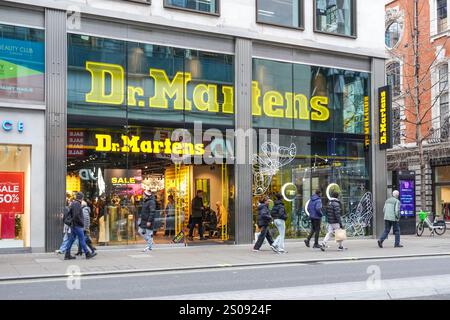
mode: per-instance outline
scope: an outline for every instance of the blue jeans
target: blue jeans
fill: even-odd
[[[379,240],[382,242],[387,239],[391,229],[392,228],[395,235],[395,246],[400,245],[400,226],[399,222],[395,221],[393,221],[385,220],[385,229],[382,235]]]
[[[285,231],[285,221],[281,219],[275,219],[274,222],[279,232],[279,234],[278,236],[275,240],[273,244],[273,245],[282,249],[284,249]]]
[[[86,254],[89,252],[86,245],[85,240],[84,233],[84,229],[81,227],[72,227],[70,237],[67,246],[67,250],[70,254],[70,249],[71,249],[74,242],[77,237],[78,239],[78,240],[84,253]]]
[[[150,249],[152,249],[153,243],[153,230],[149,229],[147,229],[139,228],[139,234],[144,237],[144,239],[147,243],[147,247]],[[144,235],[143,233],[144,229],[146,231]]]
[[[70,238],[71,233],[64,233],[63,241],[59,249],[60,252],[65,253],[66,249],[67,250]],[[76,241],[78,246],[78,238]]]

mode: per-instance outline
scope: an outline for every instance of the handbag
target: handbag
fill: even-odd
[[[338,229],[336,230],[335,231],[335,240],[338,241],[342,241],[347,240],[347,236],[346,231],[345,229]]]

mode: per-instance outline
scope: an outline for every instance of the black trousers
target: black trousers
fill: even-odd
[[[189,233],[189,237],[192,237],[193,235],[194,228],[197,223],[198,226],[198,230],[200,238],[203,238],[203,224],[202,219],[201,217],[195,218],[193,216],[191,223]]]
[[[259,250],[261,247],[264,241],[264,239],[268,239],[267,240],[270,245],[272,245],[274,241],[269,231],[269,226],[261,226],[260,229],[260,233],[258,238],[255,244],[254,248],[255,250]]]
[[[307,238],[307,239],[309,242],[314,235],[314,241],[315,239],[314,245],[319,245],[319,240],[321,224],[321,220],[319,219],[311,219],[311,231]]]

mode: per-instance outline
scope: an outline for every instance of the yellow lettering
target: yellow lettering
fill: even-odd
[[[199,111],[219,112],[219,107],[217,99],[217,85],[212,85],[200,84],[195,87],[193,94],[193,100],[196,107]]]
[[[138,145],[140,138],[139,136],[134,136],[130,139],[128,136],[122,135],[122,138],[121,136],[123,143],[122,152],[130,152],[130,148],[131,148],[131,152],[135,153],[139,153],[140,151]]]
[[[108,104],[119,105],[123,103],[124,99],[124,69],[120,65],[87,61],[86,62],[86,70],[91,73],[91,91],[85,96],[86,102]],[[109,84],[110,92],[108,95],[106,92],[106,74],[109,74],[111,79]]]
[[[140,146],[141,151],[145,153],[152,153],[152,142],[150,141],[143,141]]]
[[[164,142],[158,141],[154,141],[154,153],[160,153],[162,148],[164,148]]]
[[[274,107],[280,107],[284,105],[284,101],[283,97],[279,92],[275,91],[270,91],[266,92],[263,99],[263,103],[264,113],[269,117],[282,118],[284,117],[284,113],[283,109],[274,109]]]
[[[320,96],[316,96],[311,98],[311,109],[316,111],[312,112],[311,113],[311,120],[316,121],[326,121],[329,119],[330,113],[329,115],[328,104],[328,97]]]
[[[165,143],[165,148],[164,153],[166,154],[170,154],[172,153],[171,146],[171,140],[169,139],[165,139],[164,145]]]
[[[111,151],[111,136],[109,135],[96,134],[95,136],[97,140],[97,145],[95,150],[101,152],[107,152]]]
[[[195,151],[196,155],[204,155],[205,151],[204,149],[204,145],[202,144],[196,144],[195,147]]]
[[[261,95],[261,91],[259,88],[259,83],[256,81],[252,81],[252,115],[255,116],[261,116],[262,114],[262,109],[259,103],[259,99]]]
[[[192,110],[192,103],[187,98],[183,99],[183,93],[187,91],[187,83],[191,81],[191,74],[189,73],[177,72],[171,82],[169,79],[165,71],[158,69],[150,69],[150,75],[154,80],[154,96],[149,99],[151,109],[152,108],[159,108],[168,109],[168,100],[166,96],[170,99],[175,98],[174,103],[174,110]]]
[[[292,118],[297,119],[298,115],[297,109],[297,105],[298,105],[299,115],[299,119],[305,120],[309,120],[308,100],[306,96],[303,94],[297,94],[293,95],[292,93],[286,93],[285,95],[287,100],[286,117],[292,119]]]
[[[183,146],[183,154],[192,155],[194,155],[194,147],[192,143],[184,143]]]
[[[174,142],[172,145],[172,152],[175,154],[181,154],[182,152],[182,144],[179,142]]]
[[[134,106],[139,105],[139,107],[144,107],[145,105],[145,101],[141,100],[138,103],[136,99],[136,93],[139,97],[143,97],[144,96],[144,92],[143,88],[139,87],[128,86],[128,103],[127,101],[128,106]]]
[[[222,89],[223,97],[222,112],[224,113],[233,114],[234,112],[234,88],[231,86],[223,86]]]

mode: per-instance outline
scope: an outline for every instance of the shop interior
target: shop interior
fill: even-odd
[[[157,209],[154,228],[154,244],[178,244],[193,245],[201,243],[224,243],[230,240],[234,201],[234,192],[233,167],[226,164],[207,164],[203,161],[198,164],[189,164],[195,162],[185,157],[183,162],[174,162],[171,156],[162,152],[157,154],[151,153],[96,152],[95,147],[95,133],[106,132],[81,127],[68,129],[68,150],[66,187],[67,203],[68,205],[78,191],[83,192],[91,209],[91,218],[90,235],[94,242],[100,245],[144,244],[145,242],[138,232],[138,225],[142,204],[143,191],[148,190],[156,195]],[[188,239],[191,204],[197,190],[203,190],[203,225],[205,241],[199,241],[198,228],[195,227],[193,241]],[[139,131],[139,135],[153,140],[164,141],[171,133],[171,129],[148,129]],[[168,210],[169,196],[173,197],[175,210],[174,214]],[[111,129],[105,130],[113,137],[118,133]]]
[[[30,246],[30,175],[30,159],[31,147],[22,145],[0,145],[0,175],[2,176],[0,182],[0,194],[3,205],[0,206],[0,248],[21,248]],[[18,183],[16,177],[18,175],[23,178],[23,198],[21,199],[12,193],[9,193],[7,189],[13,187]],[[14,202],[23,202],[18,206],[13,206]],[[8,177],[14,175],[14,181],[9,178]]]

